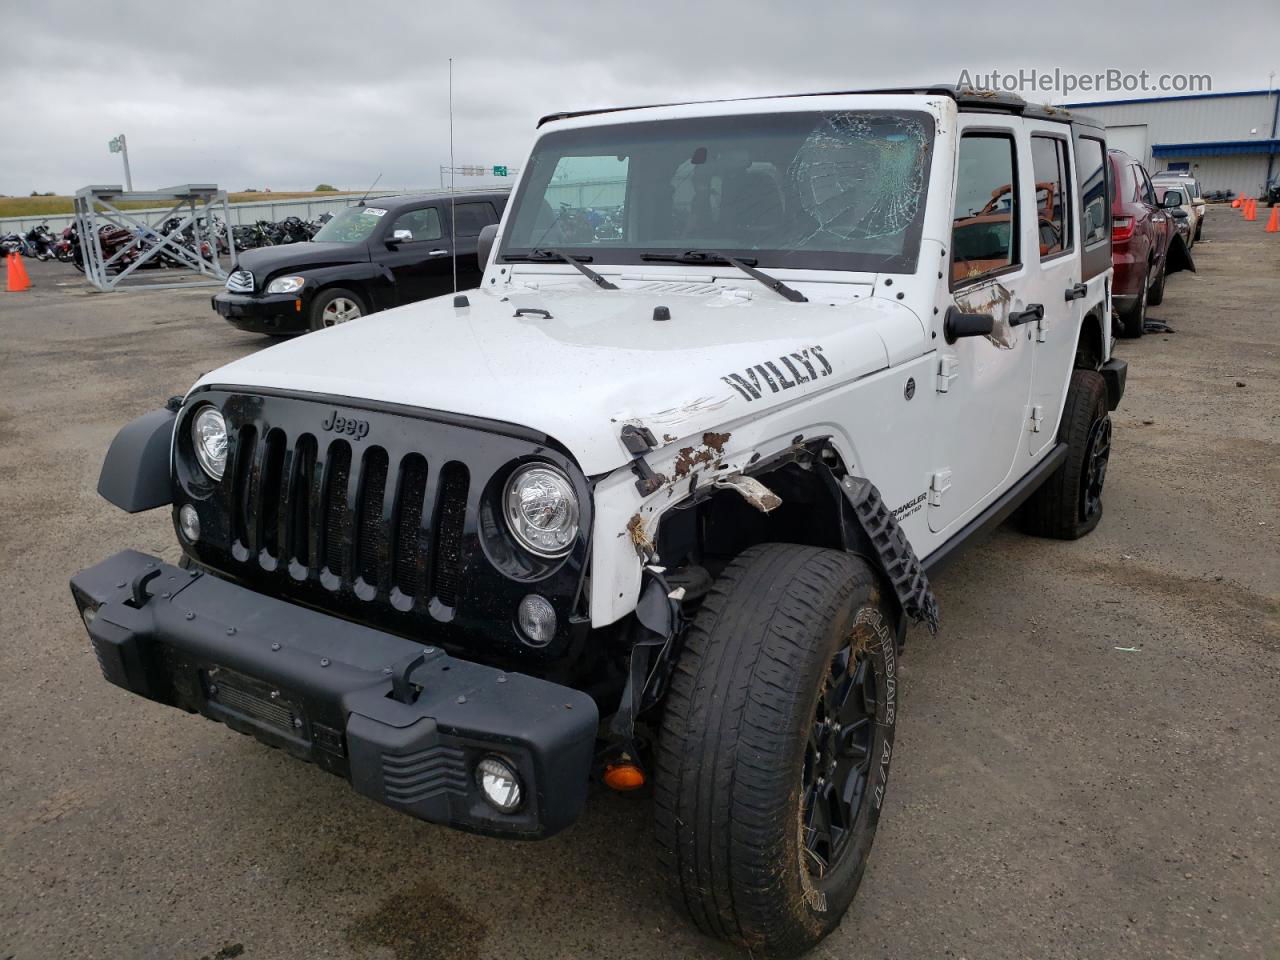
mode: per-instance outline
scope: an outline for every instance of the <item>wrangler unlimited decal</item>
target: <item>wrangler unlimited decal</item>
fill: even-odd
[[[820,344],[779,357],[776,361],[770,360],[748,367],[744,374],[732,373],[721,378],[749,402],[762,397],[762,382],[774,393],[793,388],[799,384],[830,375],[834,368],[824,355]],[[790,378],[780,369],[779,364],[786,368]],[[815,367],[815,359],[819,366]]]

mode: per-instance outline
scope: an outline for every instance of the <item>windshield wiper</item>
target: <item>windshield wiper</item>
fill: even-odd
[[[602,289],[617,290],[618,287],[585,265],[583,261],[589,262],[594,258],[584,255],[576,258],[560,250],[548,249],[534,249],[528,254],[505,254],[502,259],[507,262],[536,262],[557,259],[566,263],[573,267]]]
[[[754,267],[756,260],[752,258],[736,258],[723,253],[712,251],[689,250],[681,254],[641,254],[640,259],[645,261],[682,263],[712,265],[731,265],[769,288],[791,302],[808,302],[808,298],[790,286]]]

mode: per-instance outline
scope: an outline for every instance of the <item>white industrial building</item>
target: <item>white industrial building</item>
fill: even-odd
[[[1263,185],[1280,177],[1280,89],[1075,103],[1064,105],[1100,120],[1106,126],[1108,145],[1123,150],[1138,159],[1153,173],[1164,170],[1185,170],[1197,176],[1204,191],[1227,190],[1255,196],[1263,190]]]

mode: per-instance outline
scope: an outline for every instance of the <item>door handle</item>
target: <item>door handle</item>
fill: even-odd
[[[444,249],[435,249],[428,251],[428,256],[439,256],[444,255],[448,253],[448,251]]]
[[[1026,323],[1039,321],[1043,320],[1044,312],[1044,307],[1040,304],[1029,304],[1026,310],[1018,312],[1011,312],[1008,319],[1008,323],[1010,327],[1015,327]]]
[[[1088,290],[1087,285],[1083,283],[1077,283],[1065,291],[1065,300],[1068,302],[1086,297]]]

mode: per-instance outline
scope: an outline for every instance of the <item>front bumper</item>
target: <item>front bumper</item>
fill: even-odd
[[[310,295],[308,289],[304,289],[293,294],[251,295],[234,294],[224,291],[211,297],[211,308],[235,327],[250,332],[278,335],[304,332],[308,329],[307,312]]]
[[[71,586],[105,679],[141,696],[205,716],[347,778],[358,793],[425,820],[473,832],[518,839],[543,838],[575,821],[585,801],[598,723],[598,712],[592,698],[569,687],[448,657],[441,650],[259,594],[211,575],[184,570],[135,551],[124,551],[72,577]],[[476,764],[487,755],[502,758],[520,776],[523,800],[516,812],[504,814],[486,803],[474,777]]]

